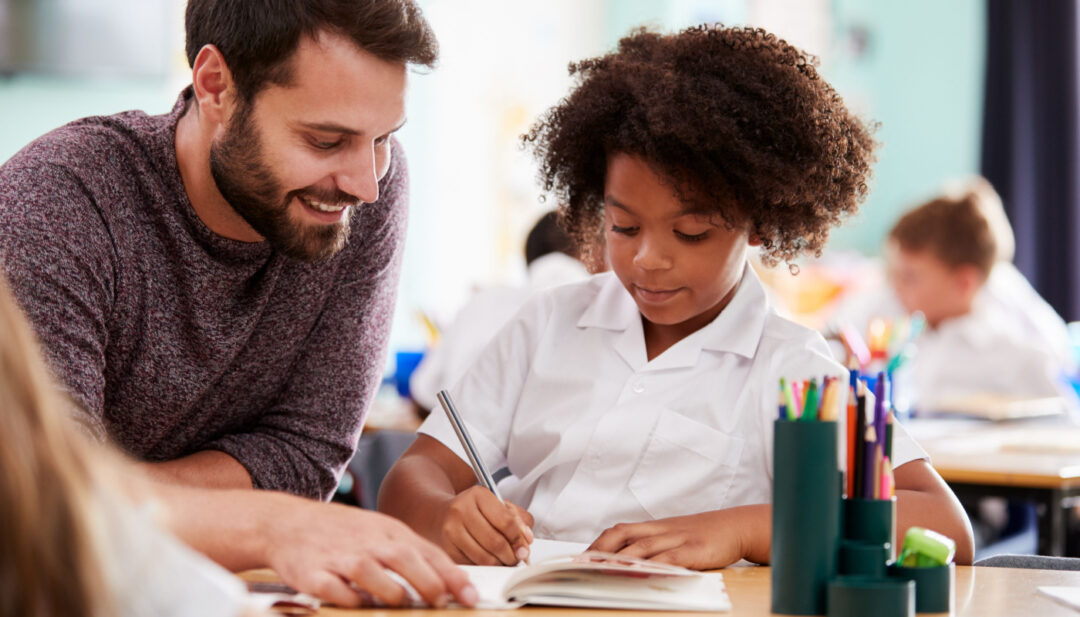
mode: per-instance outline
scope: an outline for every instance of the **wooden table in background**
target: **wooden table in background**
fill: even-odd
[[[1080,586],[1080,572],[974,567],[958,567],[956,581],[956,617],[1027,617],[1035,615],[1042,617],[1075,617],[1078,613],[1037,592],[1039,586]],[[633,614],[642,617],[684,617],[693,613],[674,613],[590,610],[537,607],[527,607],[513,611],[484,611],[457,609],[429,610],[372,609],[350,610],[325,607],[317,614],[322,616],[409,617],[476,617],[500,614],[521,617],[626,617]],[[729,614],[735,617],[749,617],[771,615],[770,569],[766,567],[739,567],[722,570],[733,607]],[[270,571],[253,571],[241,575],[246,580],[278,580]]]
[[[988,422],[944,420],[918,420],[905,424],[930,455],[933,466],[960,497],[966,500],[989,496],[1028,500],[1040,504],[1039,523],[1039,554],[1065,556],[1068,531],[1068,508],[1080,500],[1080,427],[1039,421]]]

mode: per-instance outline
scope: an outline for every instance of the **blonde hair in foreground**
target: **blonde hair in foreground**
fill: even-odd
[[[74,433],[63,411],[68,406],[56,392],[27,322],[16,305],[6,280],[0,275],[0,548],[0,617],[91,616],[108,614],[108,599],[99,563],[91,466],[86,444]]]

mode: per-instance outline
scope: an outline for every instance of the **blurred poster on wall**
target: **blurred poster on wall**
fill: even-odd
[[[0,71],[10,74],[26,72],[76,75],[125,75],[158,76],[166,74],[170,66],[172,46],[162,42],[172,40],[180,2],[176,0],[141,0],[134,2],[127,0],[0,0]]]

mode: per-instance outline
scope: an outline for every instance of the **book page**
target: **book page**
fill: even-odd
[[[536,563],[554,557],[559,557],[573,555],[579,555],[585,551],[589,545],[585,543],[573,542],[545,539],[535,539],[530,548],[530,563]]]

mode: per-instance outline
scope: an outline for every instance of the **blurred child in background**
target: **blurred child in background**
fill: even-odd
[[[461,377],[502,325],[514,315],[531,295],[541,290],[582,280],[588,276],[586,268],[575,256],[571,239],[557,224],[557,214],[553,211],[545,214],[536,222],[526,238],[524,253],[527,269],[527,283],[523,287],[497,286],[479,291],[459,310],[452,323],[444,332],[441,341],[427,352],[410,379],[410,392],[414,401],[428,411],[437,405],[436,396],[438,391],[454,385]]]
[[[1063,394],[1061,375],[1069,370],[1067,333],[1062,322],[1010,264],[1001,260],[1000,246],[1006,247],[1004,254],[1011,254],[1011,234],[998,198],[984,186],[957,196],[943,196],[922,205],[903,216],[890,232],[886,250],[889,283],[906,312],[922,311],[928,327],[916,341],[917,360],[910,364],[912,401],[918,407],[932,408],[933,403],[970,395],[991,394],[1017,399],[1054,397]]]
[[[156,527],[151,506],[138,507],[129,497],[131,475],[120,485],[117,471],[123,463],[113,452],[82,439],[72,430],[74,425],[60,410],[67,409],[56,392],[25,318],[18,312],[5,280],[0,276],[0,547],[0,615],[87,617],[111,615],[119,617],[200,615],[225,617],[253,613],[242,582]]]
[[[918,312],[925,317],[926,328],[913,339],[915,356],[896,374],[898,406],[927,411],[973,395],[993,395],[1008,399],[1032,399],[1063,396],[1072,401],[1065,378],[1075,370],[1065,323],[1038,294],[1010,262],[1015,240],[998,196],[986,180],[978,178],[951,189],[904,214],[890,231],[885,248],[888,289],[874,290],[840,309],[839,319],[849,321],[864,332],[872,317],[898,320]]]

